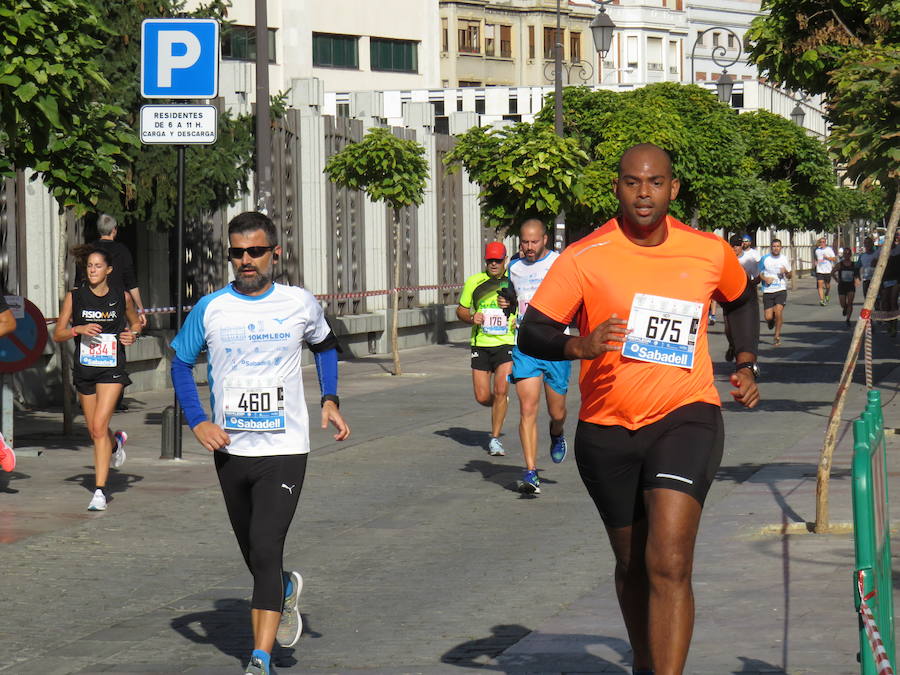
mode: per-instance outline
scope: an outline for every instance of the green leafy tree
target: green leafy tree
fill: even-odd
[[[393,249],[392,317],[391,340],[395,377],[402,374],[399,355],[398,334],[400,263],[401,259],[400,242],[400,208],[422,204],[428,175],[428,164],[424,156],[425,148],[415,141],[397,138],[389,129],[375,127],[369,130],[361,142],[348,144],[326,162],[325,173],[334,183],[347,188],[364,191],[372,201],[386,203],[392,209]]]
[[[452,168],[461,164],[481,189],[482,218],[485,224],[500,231],[507,231],[529,218],[537,218],[550,223],[561,210],[568,212],[579,210],[583,188],[579,181],[589,156],[579,147],[578,139],[560,138],[548,125],[539,123],[531,124],[520,123],[511,126],[488,130],[476,126],[459,137],[457,145],[443,160]]]
[[[95,95],[110,88],[95,57],[108,35],[93,4],[87,0],[8,0],[0,9],[0,147],[0,175],[11,176],[18,169],[33,169],[63,208],[70,207],[80,214],[92,207],[109,185],[121,185],[123,177],[120,163],[138,141],[124,123],[122,107]]]
[[[754,21],[748,36],[752,44],[750,54],[767,78],[791,88],[824,95],[832,128],[829,143],[836,157],[846,163],[848,175],[862,184],[878,184],[884,189],[893,203],[887,230],[888,241],[892,237],[900,217],[900,84],[900,4],[894,0],[847,0],[826,4],[812,0],[763,0],[762,7],[764,14]],[[817,474],[816,532],[826,532],[830,528],[828,502],[830,471],[847,388],[855,365],[866,321],[858,321],[852,337],[826,432]],[[888,249],[885,245],[876,266],[863,307],[865,311],[872,309],[888,258]]]
[[[825,96],[833,126],[829,143],[837,157],[846,164],[849,176],[858,180],[877,180],[892,194],[896,193],[900,172],[900,106],[897,102],[900,98],[900,4],[893,0],[846,0],[825,5],[815,0],[765,0],[761,6],[765,13],[754,21],[747,36],[751,43],[750,56],[768,78],[787,87]]]

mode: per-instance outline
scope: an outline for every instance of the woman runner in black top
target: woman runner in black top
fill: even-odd
[[[848,247],[844,247],[842,254],[842,259],[835,265],[832,275],[838,282],[838,292],[840,305],[848,327],[850,326],[855,296],[856,285],[860,276],[859,269],[852,259],[852,250]]]
[[[93,250],[86,258],[86,284],[67,293],[53,335],[55,342],[63,342],[75,337],[74,382],[94,445],[95,489],[88,510],[106,510],[107,496],[105,490],[110,464],[117,469],[124,461],[124,444],[127,436],[123,431],[111,432],[109,425],[119,395],[130,380],[125,370],[125,358],[123,346],[133,344],[141,328],[139,318],[130,295],[120,288],[108,286],[108,278],[112,270],[108,253],[102,250]]]

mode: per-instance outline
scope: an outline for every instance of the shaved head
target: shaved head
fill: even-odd
[[[545,223],[540,220],[535,218],[524,220],[520,227],[520,251],[524,259],[529,262],[533,262],[541,258],[545,255],[548,238],[548,231]]]
[[[662,160],[668,171],[668,177],[672,178],[672,162],[671,157],[667,151],[652,143],[640,143],[629,148],[621,155],[618,165],[618,174],[621,179],[623,172],[623,166],[627,165],[628,161],[641,157],[652,157]]]

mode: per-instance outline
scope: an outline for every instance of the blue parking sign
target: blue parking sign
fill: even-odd
[[[144,98],[213,98],[218,95],[219,25],[215,19],[145,19],[142,24],[141,67],[141,93]]]

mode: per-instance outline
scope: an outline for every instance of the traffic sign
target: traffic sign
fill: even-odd
[[[20,296],[6,296],[7,303],[13,311],[13,315],[16,319],[16,328],[14,332],[0,338],[0,373],[11,373],[23,370],[35,363],[42,354],[47,341],[48,336],[45,319],[40,311],[32,302]]]
[[[213,19],[145,19],[142,23],[141,68],[141,95],[145,98],[172,98],[176,99],[213,98],[217,96],[219,55],[219,23]]]
[[[211,105],[146,105],[141,107],[140,122],[140,132],[141,142],[145,144],[213,144],[217,138],[217,109]]]

